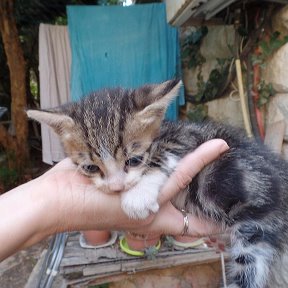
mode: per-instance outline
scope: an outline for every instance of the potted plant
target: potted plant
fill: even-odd
[[[165,245],[171,248],[173,247],[176,249],[196,248],[200,247],[202,248],[207,247],[203,238],[201,238],[190,236],[183,236],[179,235],[175,236],[166,235],[165,240]]]
[[[139,251],[143,251],[147,248],[149,247],[156,246],[160,240],[161,235],[157,234],[156,235],[154,234],[138,234],[130,232],[128,232],[125,234],[125,238],[130,249]]]
[[[120,239],[120,246],[121,250],[130,255],[137,256],[142,256],[146,255],[149,258],[153,258],[152,256],[157,253],[160,248],[161,244],[161,239],[160,241],[161,235],[159,234],[139,234],[131,232],[126,232],[124,236]],[[149,254],[154,254],[152,255],[147,255]]]
[[[108,242],[111,237],[111,232],[107,230],[85,230],[87,231],[82,231],[82,234],[84,238],[87,245],[95,246],[100,245],[102,245]]]
[[[204,242],[202,238],[191,236],[186,236],[176,235],[178,236],[173,236],[174,240],[177,242],[182,243],[186,243],[188,246],[190,243],[191,247],[196,247],[202,245]]]

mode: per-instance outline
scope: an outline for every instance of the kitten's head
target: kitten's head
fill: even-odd
[[[177,80],[171,80],[158,85],[146,85],[134,90],[114,89],[106,89],[91,94],[78,102],[71,103],[49,110],[27,110],[28,117],[48,125],[59,135],[67,154],[78,166],[83,174],[91,178],[97,188],[107,193],[121,192],[127,190],[136,185],[147,168],[146,162],[149,158],[149,148],[153,140],[157,136],[167,108],[170,102],[177,96],[181,81]]]

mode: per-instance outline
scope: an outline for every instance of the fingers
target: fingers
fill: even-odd
[[[133,231],[140,234],[147,233],[157,233],[167,235],[180,235],[183,233],[184,225],[184,218],[182,213],[178,210],[169,202],[164,204],[156,215],[154,215],[154,218],[150,218],[151,222],[146,225],[139,226],[134,228]],[[211,222],[200,219],[188,213],[188,227],[187,236],[193,236],[200,237],[209,235],[218,234],[221,232],[221,228],[211,221]]]
[[[209,141],[208,141],[201,145],[194,151],[183,158],[178,164],[175,170],[169,178],[166,183],[161,190],[158,198],[158,202],[160,205],[168,201],[180,191],[184,189],[192,180],[192,178],[200,172],[206,165],[215,160],[222,154],[230,148],[225,141],[221,139],[214,139]]]
[[[70,158],[66,158],[62,160],[48,170],[46,171],[44,175],[54,174],[65,170],[66,171],[76,171],[76,166],[75,166]]]
[[[57,187],[61,187],[62,194],[67,195],[68,201],[74,209],[68,209],[77,214],[86,216],[80,217],[82,220],[69,226],[78,227],[117,227],[128,228],[124,230],[138,229],[140,233],[149,232],[159,232],[172,235],[181,234],[183,230],[183,216],[168,200],[189,184],[194,176],[209,163],[218,157],[228,149],[226,142],[220,139],[216,139],[205,143],[200,146],[192,153],[188,155],[180,161],[175,171],[170,177],[161,191],[159,198],[159,204],[162,206],[159,213],[150,216],[146,221],[129,221],[121,209],[120,198],[112,199],[112,195],[108,195],[95,191],[91,185],[89,178],[83,176],[77,173],[77,169],[70,159],[65,159],[51,169],[49,175],[60,175],[53,180],[57,181]],[[189,215],[189,235],[198,235],[203,231],[205,232],[209,227],[202,227],[198,219]],[[66,189],[62,189],[64,184],[67,185],[67,181],[70,186]],[[88,185],[83,188],[78,183]],[[64,202],[67,207],[67,200],[64,196],[65,200]],[[67,219],[71,219],[75,217],[67,217]],[[63,171],[63,173],[54,173]],[[73,193],[74,197],[70,197]],[[85,188],[85,193],[82,192]],[[77,201],[80,199],[84,201]],[[76,198],[77,206],[75,203]]]
[[[183,227],[183,217],[181,213],[169,202],[168,202],[163,205],[162,206],[157,214],[153,214],[153,218],[150,218],[150,222],[145,225],[139,226],[134,228],[133,231],[134,232],[142,234],[156,233],[168,235],[176,235],[181,234]]]
[[[64,159],[59,162],[53,167],[52,167],[49,171],[53,170],[51,171],[56,171],[66,169],[64,170],[69,169],[75,169],[75,166],[70,158],[66,158]]]

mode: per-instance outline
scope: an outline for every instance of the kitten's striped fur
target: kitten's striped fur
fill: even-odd
[[[144,218],[151,212],[157,212],[158,208],[157,198],[159,190],[182,157],[209,139],[221,138],[227,141],[231,149],[219,159],[208,165],[193,179],[192,183],[172,201],[178,209],[183,208],[197,216],[208,220],[227,229],[231,235],[231,259],[228,271],[229,287],[254,288],[269,287],[270,267],[278,261],[285,248],[287,240],[288,182],[288,165],[262,145],[248,139],[238,130],[224,125],[208,122],[197,124],[185,122],[168,122],[163,120],[167,106],[176,95],[180,84],[176,79],[157,85],[147,85],[134,90],[108,89],[93,93],[76,103],[72,103],[47,111],[28,110],[28,116],[51,126],[60,136],[66,152],[85,175],[91,177],[97,188],[107,193],[121,193],[123,210],[131,217]]]

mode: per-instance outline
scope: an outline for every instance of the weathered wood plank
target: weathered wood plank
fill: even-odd
[[[120,260],[124,260],[135,259],[135,256],[130,256],[125,253],[121,251],[118,245],[113,245],[115,246],[98,249],[84,249],[79,246],[78,248],[76,247],[71,248],[71,246],[65,248],[65,252],[61,263],[61,267],[67,266],[78,265],[86,265],[96,263],[110,262],[112,258],[115,261]],[[183,250],[175,250],[171,251],[166,247],[163,246],[157,255],[157,258],[166,257],[173,255],[194,254],[211,251],[211,249],[192,249],[194,248]],[[138,261],[142,261],[146,257],[137,257]]]
[[[100,275],[104,275],[112,272],[117,272],[121,271],[122,263],[112,263],[109,265],[92,265],[88,266],[83,269],[83,276]]]
[[[155,273],[159,279],[159,284],[162,288],[165,287],[176,287],[171,283],[172,286],[168,286],[164,284],[162,280],[167,278],[167,276],[173,278],[178,272],[180,278],[187,274],[191,282],[191,278],[201,273],[203,278],[211,278],[211,280],[207,280],[204,282],[208,282],[211,284],[207,286],[203,283],[206,286],[196,286],[199,287],[219,287],[219,280],[221,276],[221,268],[219,260],[215,260],[206,264],[195,265],[193,264],[181,265],[176,267],[161,269],[157,269],[128,273],[113,273],[106,275],[105,274],[101,275],[84,276],[78,279],[68,280],[69,286],[71,288],[82,288],[99,284],[115,282],[113,287],[120,287],[124,288],[127,287],[127,281],[132,280],[134,288],[135,285],[133,279],[145,277],[149,283],[149,285],[153,285],[149,281],[151,277],[155,278]],[[136,287],[145,287],[140,285],[139,285]],[[209,275],[205,275],[208,271]],[[162,274],[164,278],[160,278]],[[158,285],[154,287],[159,287]]]
[[[206,263],[220,259],[220,255],[215,253],[216,252],[212,253],[207,252],[209,253],[202,253],[194,254],[193,256],[190,254],[177,255],[177,256],[174,255],[170,257],[164,258],[156,258],[155,260],[137,261],[136,260],[123,263],[122,264],[122,270],[123,272],[140,271],[151,269],[160,268],[165,268],[172,267],[177,265],[181,265],[189,263],[198,264]]]
[[[84,249],[79,246],[79,235],[74,235],[68,238],[60,268],[60,274],[68,283],[73,283],[78,287],[76,283],[79,283],[79,287],[81,287],[81,283],[87,283],[92,279],[108,279],[113,276],[118,277],[135,273],[158,269],[164,269],[182,265],[200,265],[208,263],[220,262],[220,255],[210,248],[200,249],[195,249],[191,248],[184,250],[172,250],[163,245],[154,260],[149,260],[144,257],[136,257],[128,255],[120,250],[119,244],[117,241],[113,246],[96,249]]]

